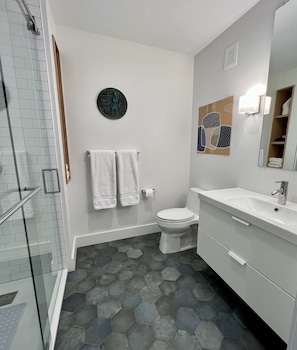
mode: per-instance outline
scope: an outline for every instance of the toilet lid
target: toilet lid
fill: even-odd
[[[195,215],[190,211],[186,208],[171,208],[173,209],[168,209],[161,211],[157,214],[158,218],[165,221],[172,221],[185,222],[190,220],[194,218]]]

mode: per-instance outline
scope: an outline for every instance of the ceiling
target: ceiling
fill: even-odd
[[[137,43],[190,55],[194,55],[198,53],[219,35],[251,8],[261,0],[258,0],[181,0],[63,0],[49,0],[52,11],[57,24]]]

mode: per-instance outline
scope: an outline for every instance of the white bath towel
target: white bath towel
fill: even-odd
[[[118,185],[118,190],[120,202],[122,206],[130,206],[138,204],[140,199],[139,192],[139,178],[138,173],[137,154],[137,150],[117,150],[117,163]]]
[[[115,152],[111,150],[101,151],[94,150],[90,151],[91,169],[92,188],[93,204],[95,210],[112,208],[116,207],[116,171],[115,156]]]

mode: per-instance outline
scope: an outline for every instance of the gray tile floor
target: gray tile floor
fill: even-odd
[[[287,347],[224,283],[196,253],[195,249],[175,254],[165,255],[158,250],[159,233],[139,237],[80,248],[77,257],[77,269],[68,275],[60,319],[55,350],[147,350],[255,350],[272,349],[283,350]]]

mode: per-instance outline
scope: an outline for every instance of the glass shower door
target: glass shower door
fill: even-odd
[[[9,164],[5,165],[6,170],[15,168],[15,184],[11,184],[12,178],[6,177],[7,185],[0,173],[0,192],[4,194],[11,190],[10,200],[6,202],[1,200],[4,210],[12,206],[37,188],[42,188],[22,208],[3,224],[3,235],[10,233],[13,240],[12,251],[21,253],[18,257],[30,260],[28,264],[19,267],[22,272],[33,277],[34,292],[38,308],[39,320],[42,330],[43,342],[47,346],[50,340],[50,326],[60,275],[65,263],[62,256],[61,237],[63,237],[63,228],[61,204],[55,145],[46,68],[46,62],[42,35],[36,36],[27,30],[26,18],[19,6],[20,1],[12,0],[3,0],[0,4],[0,17],[1,21],[0,32],[0,56],[2,63],[2,80],[5,84],[6,103],[4,108],[6,115],[6,127],[3,133],[7,133],[7,140],[3,137],[3,151],[11,154],[3,160]],[[34,15],[38,20],[39,1],[34,1]],[[20,222],[23,226],[24,235],[21,234]],[[10,151],[6,147],[10,143]],[[25,348],[36,349],[23,346]]]
[[[22,204],[21,194],[19,188],[18,176],[15,165],[16,156],[13,147],[13,141],[11,137],[11,131],[8,114],[7,103],[10,96],[5,92],[0,61],[0,150],[0,261],[0,348],[6,349],[17,350],[23,348],[38,350],[43,348],[43,344],[40,325],[39,312],[36,302],[36,291],[34,286],[26,234],[26,230],[23,219]],[[24,200],[30,202],[30,198],[36,194],[40,189],[32,190],[28,190],[24,196]]]

